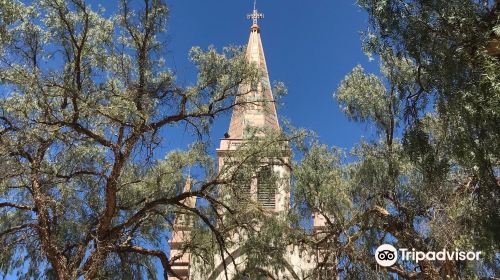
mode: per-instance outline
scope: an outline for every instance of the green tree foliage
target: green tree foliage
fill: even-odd
[[[343,164],[344,157],[335,149],[331,150],[316,141],[299,141],[298,146],[303,158],[294,166],[294,186],[298,200],[297,211],[304,219],[313,214],[325,216],[326,227],[307,232],[295,241],[318,247],[325,261],[319,263],[315,272],[318,279],[327,279],[339,275],[348,279],[393,279],[397,275],[406,279],[494,279],[498,278],[499,210],[498,160],[499,156],[500,63],[497,56],[490,51],[499,24],[500,4],[489,1],[383,1],[359,0],[359,5],[368,11],[371,30],[363,35],[365,52],[381,60],[380,76],[366,73],[361,66],[356,66],[339,85],[335,97],[348,118],[375,127],[376,135],[374,141],[361,141],[351,152],[352,159]],[[377,267],[373,256],[375,248],[384,243],[393,243],[398,248],[413,248],[423,251],[438,251],[444,248],[458,248],[462,250],[482,251],[482,261],[478,263],[453,261],[424,261],[417,264],[406,261],[387,268]]]
[[[403,109],[408,125],[405,130],[405,138],[410,145],[414,156],[426,157],[431,152],[428,148],[433,135],[423,129],[422,118],[430,106],[438,119],[438,125],[444,130],[441,134],[449,153],[449,157],[466,170],[467,174],[474,181],[476,201],[480,209],[472,220],[481,234],[476,240],[486,242],[485,247],[490,241],[500,245],[500,215],[498,206],[500,201],[500,189],[498,183],[499,148],[500,80],[500,66],[498,54],[491,52],[494,46],[498,47],[498,28],[500,24],[500,3],[496,1],[373,1],[359,0],[358,4],[368,12],[371,24],[371,31],[365,34],[364,47],[367,52],[376,55],[382,55],[388,48],[399,57],[412,62],[416,68],[409,88],[402,88],[399,94],[404,103]]]
[[[214,240],[216,251],[224,255],[227,248],[226,235],[232,228],[229,221],[238,221],[238,225],[246,221],[227,218],[228,224],[221,223],[220,212],[236,215],[241,207],[229,208],[222,202],[219,187],[230,184],[231,176],[215,172],[215,164],[207,154],[203,143],[194,143],[189,149],[170,151],[162,160],[153,159],[154,149],[167,143],[162,135],[168,135],[170,126],[185,124],[201,135],[206,134],[213,118],[237,105],[233,102],[240,84],[254,84],[262,77],[257,68],[247,63],[241,48],[226,48],[221,54],[212,49],[193,48],[189,56],[199,72],[195,84],[185,87],[177,85],[175,74],[166,67],[163,57],[165,46],[161,39],[166,27],[169,10],[161,0],[146,0],[131,4],[127,1],[121,1],[115,15],[105,16],[102,9],[93,9],[82,0],[42,0],[24,4],[17,1],[1,0],[0,5],[0,168],[0,235],[1,245],[0,268],[3,273],[16,273],[19,279],[44,278],[71,279],[116,279],[157,278],[160,264],[165,279],[172,268],[165,242],[176,213],[190,214],[194,221],[193,238],[184,245],[185,249],[206,259],[214,256],[208,240]],[[189,192],[182,191],[185,179],[183,173],[193,167],[200,172]],[[192,197],[199,198],[202,206],[194,208],[185,205],[183,201]],[[251,165],[254,157],[245,157]]]
[[[493,242],[488,231],[474,223],[479,215],[484,215],[482,205],[478,204],[477,192],[480,185],[468,168],[462,165],[460,160],[454,158],[447,128],[436,112],[429,112],[418,119],[420,131],[403,126],[405,102],[400,91],[410,88],[417,66],[407,59],[398,57],[386,51],[382,56],[381,71],[383,78],[367,73],[358,65],[342,82],[335,95],[347,117],[357,121],[363,121],[377,129],[375,141],[361,141],[351,152],[352,161],[344,162],[344,157],[338,149],[331,149],[315,140],[301,139],[297,144],[302,157],[294,166],[294,189],[297,200],[296,211],[302,219],[307,219],[311,214],[324,216],[326,226],[289,237],[297,242],[308,244],[309,248],[316,250],[323,260],[319,262],[314,272],[317,279],[328,279],[339,276],[348,279],[391,279],[396,275],[408,279],[477,279],[498,274],[497,244]],[[375,248],[384,243],[394,243],[396,248],[413,248],[420,251],[439,251],[445,248],[457,248],[461,250],[482,251],[482,262],[436,261],[422,261],[417,265],[410,261],[401,261],[393,266],[385,268],[378,267],[373,256]],[[402,139],[395,137],[400,130],[407,131]]]

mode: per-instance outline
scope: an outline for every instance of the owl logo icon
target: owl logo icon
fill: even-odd
[[[397,256],[397,249],[393,246],[389,244],[383,244],[378,247],[375,252],[375,257],[376,261],[380,266],[387,267],[394,265],[397,261],[398,257]]]

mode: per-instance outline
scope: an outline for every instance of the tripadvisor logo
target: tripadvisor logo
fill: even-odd
[[[387,267],[394,265],[398,259],[398,253],[403,261],[414,261],[417,263],[423,260],[431,260],[429,261],[439,260],[441,261],[446,260],[463,261],[467,260],[472,261],[476,261],[480,259],[480,251],[475,252],[473,251],[461,251],[457,250],[453,251],[449,251],[445,249],[437,252],[433,251],[426,252],[406,249],[404,248],[400,248],[399,251],[393,246],[389,244],[383,244],[378,247],[375,252],[375,260],[380,266]]]
[[[381,266],[388,267],[394,265],[398,259],[397,254],[398,253],[395,247],[389,244],[384,244],[379,246],[376,250],[375,255],[376,262]]]

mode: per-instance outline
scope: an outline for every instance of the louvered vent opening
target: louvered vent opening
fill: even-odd
[[[257,182],[258,183],[257,190],[257,197],[258,201],[262,204],[264,208],[274,209],[276,205],[275,198],[275,187],[272,181],[272,171],[270,167],[265,167],[258,173]]]

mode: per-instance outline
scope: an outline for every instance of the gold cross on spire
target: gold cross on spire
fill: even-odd
[[[259,13],[257,9],[256,8],[256,0],[254,0],[254,8],[252,14],[249,14],[247,15],[247,19],[252,19],[253,21],[253,25],[257,25],[258,18],[259,19],[265,18],[263,13]]]

